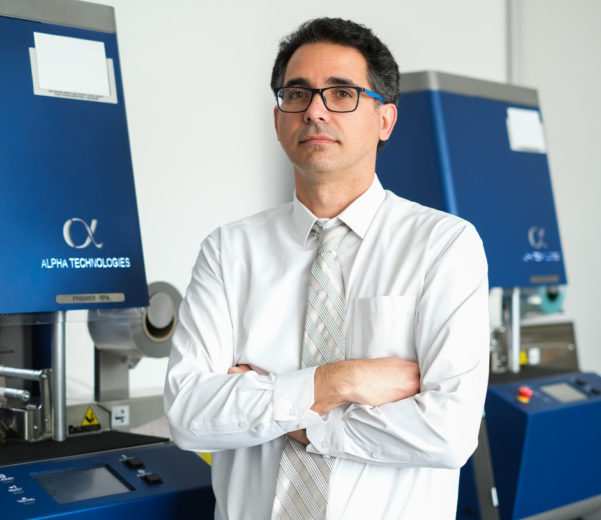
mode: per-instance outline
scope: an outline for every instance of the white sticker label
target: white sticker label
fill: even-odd
[[[130,407],[127,405],[122,405],[120,406],[116,406],[111,409],[111,427],[117,428],[129,425],[130,419]]]
[[[507,127],[509,138],[510,148],[514,151],[546,153],[546,146],[543,127],[539,111],[531,109],[511,108],[507,108]]]
[[[110,94],[104,42],[34,32],[34,37],[40,87],[47,90],[60,91],[106,97]]]
[[[35,48],[29,49],[32,76],[33,90],[35,95],[45,96],[78,100],[117,104],[117,97],[115,75],[113,60],[110,58],[106,58],[106,67],[108,72],[109,84],[109,88],[110,92],[108,96],[104,96],[86,93],[74,92],[59,90],[52,90],[41,88],[39,79],[37,54]]]

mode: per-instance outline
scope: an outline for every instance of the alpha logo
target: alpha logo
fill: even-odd
[[[544,239],[545,233],[545,227],[531,226],[528,231],[528,240],[531,246],[535,249],[540,249],[547,248],[548,246]]]
[[[103,247],[103,243],[98,243],[94,236],[98,223],[97,219],[92,219],[92,220],[89,226],[87,222],[80,218],[71,218],[64,223],[63,230],[63,235],[66,243],[71,247],[78,249],[84,249],[93,243],[99,249]],[[87,236],[84,241],[78,244],[75,243],[72,237],[71,230],[74,223],[77,223],[84,228],[84,230]]]

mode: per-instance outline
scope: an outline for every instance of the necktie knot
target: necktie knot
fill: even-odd
[[[318,234],[320,240],[319,249],[319,253],[326,251],[337,252],[339,246],[342,240],[350,230],[345,224],[341,223],[328,228],[324,228],[317,223],[314,227],[315,232]]]

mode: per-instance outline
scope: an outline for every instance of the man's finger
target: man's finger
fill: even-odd
[[[233,374],[244,373],[252,370],[253,369],[249,366],[251,365],[244,364],[240,364],[242,365],[237,365],[233,367],[228,370],[228,374]]]
[[[302,429],[300,430],[292,431],[287,433],[287,436],[301,443],[306,446],[310,443],[306,433],[306,429]]]

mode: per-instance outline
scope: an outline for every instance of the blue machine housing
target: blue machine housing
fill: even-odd
[[[398,120],[390,142],[378,155],[377,172],[384,187],[410,200],[457,215],[473,223],[482,237],[489,264],[489,283],[491,287],[519,287],[566,284],[566,278],[546,152],[514,151],[510,146],[507,127],[508,108],[520,108],[539,111],[536,90],[435,72],[418,72],[404,75],[401,80],[402,92],[398,107]]]
[[[53,364],[52,404],[60,400],[65,351],[44,358],[53,342],[59,351],[65,335],[51,313],[76,309],[145,307],[149,304],[137,208],[113,7],[75,0],[0,0],[0,283],[0,332],[11,331],[2,347],[17,368],[47,368]],[[60,443],[49,439],[30,444],[9,436],[0,448],[0,515],[2,519],[64,518],[75,519],[138,518],[213,518],[214,508],[209,466],[193,452],[186,452],[163,440],[119,432],[102,432],[71,437]],[[76,80],[86,79],[83,71],[93,61],[102,80],[105,65],[110,94],[84,82],[61,83],[65,78],[63,65],[86,64],[72,72]],[[45,48],[56,83],[39,81],[42,40],[55,42],[55,48]],[[104,55],[84,52],[86,48],[104,49]]]
[[[552,518],[575,518],[601,507],[601,480],[598,475],[601,462],[600,434],[601,430],[601,377],[597,374],[576,372],[547,378],[495,385],[489,388],[485,407],[491,455],[499,501],[501,520],[526,519],[545,512],[567,509],[562,516]],[[570,401],[563,401],[548,393],[548,387],[559,386],[581,396]],[[522,403],[515,398],[521,385],[526,385],[534,392],[529,403]]]
[[[0,467],[0,509],[3,518],[15,520],[61,518],[93,520],[104,520],[108,518],[142,518],[151,519],[190,518],[214,518],[214,498],[211,487],[210,467],[196,454],[183,451],[169,443],[142,447],[132,447],[113,451]],[[61,473],[67,477],[69,473],[98,467],[122,487],[122,492],[109,494],[100,479],[89,478],[89,487],[83,491],[90,497],[71,501],[65,501],[60,498],[69,495],[68,477],[44,486],[40,484],[40,477],[57,475]],[[136,457],[143,465],[140,469],[126,467],[124,459]],[[145,482],[144,475],[149,473],[158,476],[160,481]]]
[[[31,313],[109,307],[140,307],[148,305],[148,298],[118,51],[115,31],[87,29],[60,23],[60,15],[54,24],[42,21],[62,12],[73,19],[82,11],[94,10],[93,21],[108,8],[82,2],[41,2],[36,6],[16,1],[0,5],[0,114],[0,211],[3,217],[0,221],[0,313]],[[116,103],[35,95],[30,48],[35,48],[34,32],[102,42],[107,58],[113,59]],[[41,15],[39,19],[22,19],[18,15],[35,7]],[[67,224],[71,244],[64,238]]]

